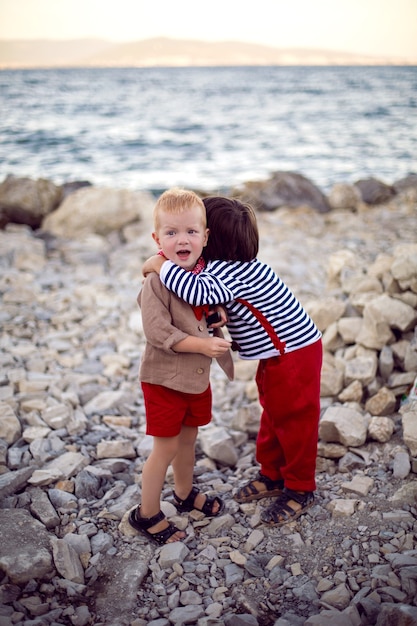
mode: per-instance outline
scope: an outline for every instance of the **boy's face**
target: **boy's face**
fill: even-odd
[[[192,270],[197,262],[208,239],[208,230],[203,222],[202,209],[197,205],[184,211],[180,214],[173,214],[161,211],[159,215],[159,227],[157,231],[152,234],[154,240],[167,258],[184,269],[188,270]]]

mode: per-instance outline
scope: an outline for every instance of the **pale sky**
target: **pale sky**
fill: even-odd
[[[208,41],[234,40],[265,44],[280,48],[314,48],[383,56],[417,57],[417,0],[257,0],[249,3],[242,0],[211,0],[207,3],[196,0],[0,0],[0,39],[59,39],[96,38],[118,41],[133,41],[162,36],[183,39],[202,39]]]

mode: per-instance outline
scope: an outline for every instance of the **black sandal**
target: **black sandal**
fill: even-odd
[[[314,501],[314,492],[308,492],[300,493],[284,487],[282,494],[278,497],[273,504],[264,510],[261,514],[261,521],[267,524],[281,526],[295,520],[303,514],[304,514],[309,507],[311,507]],[[302,507],[299,509],[293,509],[288,503],[291,501],[295,501]]]
[[[200,511],[209,517],[217,516],[225,509],[225,505],[222,499],[218,496],[212,496],[205,495],[205,501],[201,509],[195,506],[195,500],[200,491],[196,486],[193,486],[189,494],[185,500],[181,500],[173,490],[174,503],[178,511],[182,513],[191,511],[194,509]],[[213,507],[216,502],[219,507],[218,511],[213,512]]]
[[[139,506],[130,511],[128,519],[130,525],[136,530],[159,545],[163,545],[167,543],[171,536],[172,536],[177,532],[182,532],[169,521],[166,529],[153,533],[149,532],[148,529],[157,524],[166,518],[163,512],[159,511],[156,515],[149,518],[140,517]]]
[[[267,497],[271,497],[280,496],[284,487],[284,483],[283,479],[275,481],[264,475],[259,472],[256,478],[252,479],[240,488],[235,495],[234,498],[240,504],[249,502]],[[259,482],[265,485],[265,490],[259,491],[254,483]]]

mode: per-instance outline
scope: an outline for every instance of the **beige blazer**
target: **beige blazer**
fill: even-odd
[[[206,337],[210,336],[204,316],[198,321],[191,306],[166,288],[160,280],[158,274],[154,273],[148,275],[138,296],[138,302],[141,309],[143,327],[146,340],[146,346],[142,358],[139,375],[141,381],[165,386],[172,389],[189,393],[201,393],[207,389],[210,381],[210,372],[211,358],[199,353],[176,353],[171,347],[189,335],[195,336]],[[229,349],[218,361],[229,380],[233,380],[234,370],[232,357]],[[215,329],[215,335],[223,336],[221,329]]]

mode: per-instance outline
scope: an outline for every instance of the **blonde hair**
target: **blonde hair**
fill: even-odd
[[[154,227],[157,232],[159,225],[159,216],[161,212],[164,212],[174,214],[179,214],[195,206],[200,207],[204,227],[206,227],[206,212],[204,204],[201,198],[193,191],[176,187],[167,190],[159,197],[153,210]]]

